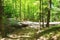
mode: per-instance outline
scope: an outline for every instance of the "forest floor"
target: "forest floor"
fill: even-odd
[[[18,29],[13,32],[12,33],[7,35],[8,36],[11,38],[2,38],[1,36],[0,40],[35,40],[31,38],[33,37],[32,36],[39,30],[28,27],[25,27],[27,28]]]
[[[0,36],[0,40],[4,40],[2,39],[9,40],[60,40],[60,26],[55,26],[53,27],[41,29],[44,31],[39,32],[38,35],[35,34],[39,31],[37,30],[39,29],[28,28],[28,27],[21,29],[19,29],[15,31],[11,34],[7,35],[12,38],[1,38]],[[35,35],[37,36],[35,38]],[[36,38],[37,37],[39,38],[36,39]]]
[[[48,28],[42,28],[41,30],[40,28],[37,28],[38,29],[34,28],[34,27],[36,27],[36,25],[34,25],[34,27],[26,27],[26,28],[22,28],[22,29],[16,29],[15,31],[10,34],[8,34],[7,36],[11,37],[11,38],[3,38],[0,36],[0,40],[60,40],[60,26],[52,26]],[[38,26],[38,25],[37,26]]]

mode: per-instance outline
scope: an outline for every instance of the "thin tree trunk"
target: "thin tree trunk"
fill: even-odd
[[[42,1],[42,27],[44,27],[44,16],[43,5],[43,0]]]
[[[21,0],[20,1],[20,12],[19,17],[20,15],[20,21],[22,21],[21,10]]]
[[[27,16],[29,22],[30,18],[30,13],[29,4],[27,5],[27,9],[28,13],[27,11],[28,15]]]
[[[39,17],[39,23],[41,28],[41,22],[42,18],[41,20],[42,13],[41,9],[42,11],[42,2],[41,1],[43,0],[40,0],[40,4],[39,8],[40,10]]]
[[[51,10],[50,12],[51,6],[51,0],[49,0],[49,5],[47,17],[47,22],[46,27],[49,27],[50,17]]]
[[[40,22],[40,26],[40,27],[44,27],[44,16],[43,7],[42,3],[43,5],[43,0],[40,0],[40,11],[41,11],[39,15],[40,17],[40,21],[41,23],[42,21],[42,26]]]

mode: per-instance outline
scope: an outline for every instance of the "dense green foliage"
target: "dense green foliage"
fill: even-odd
[[[27,0],[4,0],[4,12],[7,17],[14,17],[20,20],[21,18],[21,20],[25,20],[38,21],[41,19],[40,16],[41,12],[40,7],[42,5],[42,11],[44,18],[45,20],[46,18],[46,16],[48,11],[48,7],[49,5],[47,0],[43,0],[43,2],[41,5],[39,0],[31,0],[33,1]],[[60,12],[60,10],[59,12],[60,8],[60,4],[59,6],[60,2],[59,0],[52,0],[51,7],[52,5],[51,12],[51,16],[49,17],[51,17],[50,21],[60,21],[59,17],[60,18],[59,14]]]

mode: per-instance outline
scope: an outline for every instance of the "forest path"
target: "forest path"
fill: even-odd
[[[42,26],[43,23],[41,22],[36,22],[28,21],[24,21],[20,23],[26,24],[30,25],[29,26],[29,27],[34,28],[40,28],[40,23]],[[49,22],[50,25],[59,25],[60,23],[60,22]],[[44,22],[44,25],[46,27],[45,25],[48,23]],[[21,22],[17,22],[19,23]]]

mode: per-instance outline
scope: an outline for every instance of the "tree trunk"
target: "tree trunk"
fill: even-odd
[[[51,10],[50,12],[51,8],[51,0],[49,0],[49,5],[47,17],[47,22],[46,27],[49,27],[50,17]]]
[[[21,0],[20,1],[20,12],[19,17],[20,15],[20,21],[22,21],[21,12]]]
[[[5,29],[4,31],[5,27],[4,29],[3,18],[3,5],[2,7],[3,2],[4,1],[0,0],[0,30],[2,37],[5,37]]]
[[[40,4],[39,8],[40,10],[39,17],[39,21],[40,27],[41,27],[42,15],[42,0],[40,0]]]

